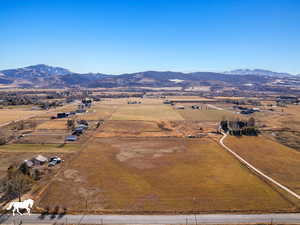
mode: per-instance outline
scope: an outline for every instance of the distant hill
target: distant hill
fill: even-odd
[[[98,87],[168,87],[179,86],[183,87],[196,86],[230,86],[250,83],[260,85],[270,81],[271,77],[276,77],[289,76],[285,73],[277,73],[265,70],[237,70],[224,73],[202,72],[187,73],[167,71],[149,71],[134,73],[129,73],[117,75],[104,74],[100,73],[89,73],[85,74],[75,73],[65,68],[49,66],[44,64],[40,64],[21,68],[4,70],[0,71],[0,84],[10,84],[16,87],[51,88],[76,87],[89,87],[93,88]]]
[[[69,74],[72,72],[68,70],[60,67],[56,67],[50,66],[43,64],[37,64],[39,65],[30,66],[22,68],[14,69],[10,69],[1,71],[4,75],[10,78],[16,78],[20,79],[24,78],[26,79],[30,79],[38,77],[48,77],[58,75],[64,75]]]
[[[72,72],[66,69],[60,67],[56,67],[50,66],[43,64],[37,64],[39,65],[30,66],[22,68],[3,70],[0,72],[5,76],[4,80],[8,81],[18,87],[40,87],[65,86],[62,84],[58,84],[61,82],[59,78],[59,76],[60,76],[72,73]],[[3,85],[3,83],[0,79],[0,83],[2,83]]]
[[[248,69],[238,69],[236,70],[228,71],[224,72],[225,74],[240,75],[253,75],[270,76],[283,77],[292,76],[292,74],[286,73],[273,72],[273,71],[258,69],[252,69],[254,70]]]

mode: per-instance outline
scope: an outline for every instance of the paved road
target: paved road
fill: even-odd
[[[84,215],[76,215],[54,216],[49,215],[43,217],[37,214],[29,216],[16,216],[14,217],[8,214],[0,216],[0,224],[19,224],[22,220],[22,224],[52,224],[56,223],[81,224],[227,224],[260,223],[300,224],[300,214],[292,213],[287,214],[241,214],[237,215],[227,214],[214,214],[192,215]]]
[[[244,159],[223,143],[224,140],[227,136],[227,134],[223,133],[223,137],[220,139],[220,143],[222,147],[223,147],[228,151],[242,163],[252,170],[253,171],[259,176],[269,181],[275,185],[288,193],[294,197],[300,200],[300,195],[291,190],[287,187],[268,176],[258,169]]]

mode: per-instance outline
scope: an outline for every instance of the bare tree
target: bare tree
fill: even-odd
[[[72,120],[67,120],[67,125],[68,129],[72,130],[73,129],[75,128],[75,122],[72,118]]]
[[[250,119],[249,117],[248,123],[248,127],[254,127],[255,125],[255,120],[252,116]]]
[[[3,130],[0,130],[0,145],[3,145],[7,143],[8,141],[8,137]]]
[[[31,189],[31,188],[33,181],[29,176],[24,174],[19,170],[16,168],[10,168],[8,171],[7,177],[5,183],[5,192],[7,197],[9,198],[13,198],[18,197],[19,201],[21,201],[21,196]]]

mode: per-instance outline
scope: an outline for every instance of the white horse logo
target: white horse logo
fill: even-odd
[[[24,215],[21,213],[20,213],[19,209],[26,209],[29,216],[30,214],[30,208],[32,208],[34,203],[34,201],[32,199],[28,199],[22,202],[11,202],[8,207],[7,210],[11,210],[13,207],[13,216],[15,215],[15,211],[17,211],[20,215]]]

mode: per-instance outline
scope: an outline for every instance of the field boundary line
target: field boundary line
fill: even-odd
[[[221,145],[223,147],[229,152],[243,164],[257,173],[257,174],[266,179],[277,186],[278,187],[287,192],[298,199],[299,201],[300,199],[300,195],[299,195],[291,190],[287,187],[265,174],[261,171],[248,162],[235,152],[224,144],[223,142],[224,140],[227,136],[228,135],[222,132],[223,136],[219,141],[219,142]]]

